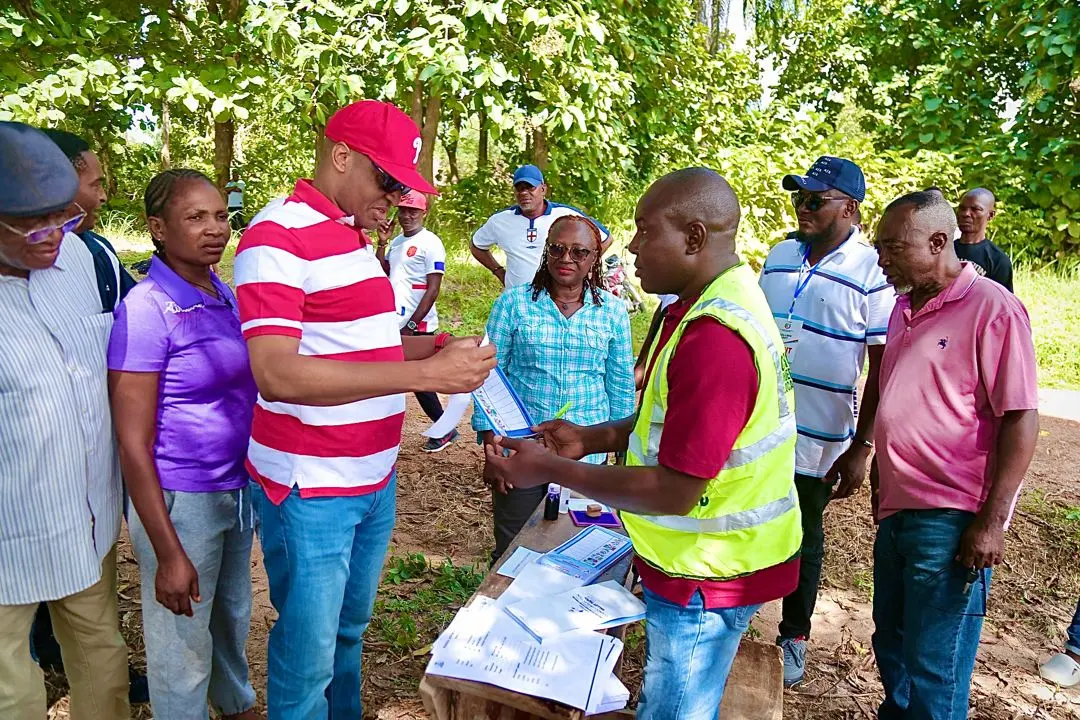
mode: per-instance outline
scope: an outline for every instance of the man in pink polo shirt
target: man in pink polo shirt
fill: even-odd
[[[272,603],[280,615],[269,638],[267,701],[270,720],[314,720],[318,718],[361,718],[361,637],[368,623],[395,517],[395,468],[405,409],[404,393],[427,391],[458,393],[478,388],[495,364],[493,347],[478,347],[477,337],[450,342],[449,335],[401,337],[393,289],[363,230],[375,230],[410,187],[429,194],[438,192],[415,171],[422,140],[415,124],[394,105],[363,100],[341,109],[329,119],[313,180],[298,180],[291,196],[268,205],[251,221],[236,254],[235,273],[242,328],[259,392],[246,464],[261,524],[260,535]]]
[[[883,720],[905,719],[952,720],[967,717],[970,685],[993,566],[1003,561],[1005,532],[1038,436],[1036,363],[1028,314],[1019,299],[957,258],[952,241],[957,221],[950,205],[937,194],[916,191],[890,203],[877,227],[878,262],[890,283],[901,293],[890,320],[880,374],[880,397],[875,426],[876,455],[871,474],[878,531],[874,551],[874,649],[886,695],[878,715]]]

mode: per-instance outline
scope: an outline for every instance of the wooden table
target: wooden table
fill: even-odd
[[[489,684],[425,674],[420,684],[420,694],[427,713],[437,720],[582,720],[585,716],[583,711],[554,701],[522,694]],[[723,720],[779,720],[782,716],[782,659],[776,646],[749,641],[744,638],[732,669],[720,715]],[[573,525],[568,515],[560,515],[557,521],[544,521],[542,502],[497,564],[493,567],[467,605],[478,595],[497,599],[513,580],[496,572],[520,545],[542,553],[553,549],[583,529]],[[612,580],[628,584],[632,555],[628,555],[599,578],[597,582]],[[636,715],[631,709],[617,712],[589,716],[590,720],[608,720],[632,718]],[[608,631],[622,638],[626,625]],[[614,671],[620,675],[621,657]]]

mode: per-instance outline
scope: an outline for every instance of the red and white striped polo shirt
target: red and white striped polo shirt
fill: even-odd
[[[243,334],[246,339],[269,334],[299,338],[299,354],[350,362],[404,361],[392,287],[368,241],[340,209],[305,180],[298,181],[291,197],[272,202],[254,218],[241,239],[235,261],[235,276]],[[396,394],[335,406],[321,407],[266,401],[260,393],[255,410],[246,467],[274,503],[281,503],[295,485],[303,497],[363,495],[385,487],[395,469],[405,411],[405,395]]]

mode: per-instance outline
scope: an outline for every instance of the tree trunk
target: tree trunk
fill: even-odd
[[[457,151],[459,143],[462,120],[462,116],[460,110],[456,109],[451,114],[451,126],[444,145],[448,160],[450,175],[450,180],[451,184],[459,182],[460,176],[457,158]]]
[[[170,113],[168,101],[164,98],[162,101],[161,124],[161,133],[162,143],[160,164],[163,171],[172,168],[170,140],[171,136],[170,119]]]
[[[217,187],[222,191],[230,179],[234,150],[233,144],[235,132],[234,120],[230,119],[226,122],[214,122],[214,165],[216,177],[215,179]]]
[[[533,163],[538,166],[541,170],[546,170],[548,162],[548,147],[545,130],[541,127],[539,128],[534,128],[532,132],[532,155]]]
[[[486,170],[489,163],[489,138],[487,124],[487,112],[482,108],[479,112],[479,132],[478,147],[477,170]]]
[[[423,86],[420,76],[420,70],[418,69],[415,78],[410,100],[410,116],[418,128],[423,126],[424,119]]]
[[[430,182],[434,183],[434,174],[433,169],[434,153],[441,113],[441,96],[436,90],[428,97],[421,130],[422,145],[418,160],[418,170],[422,176]]]

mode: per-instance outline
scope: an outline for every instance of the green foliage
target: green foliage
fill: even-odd
[[[1080,272],[1033,271],[1022,267],[1015,274],[1015,289],[1018,297],[1025,303],[1032,321],[1040,386],[1080,388],[1080,354],[1076,350],[1075,329],[1080,323]]]
[[[403,556],[391,556],[388,561],[383,580],[375,605],[371,624],[374,636],[398,653],[416,653],[424,643],[430,643],[464,603],[469,599],[483,581],[484,573],[477,565],[457,566],[447,559],[437,566],[432,566],[419,552]]]

